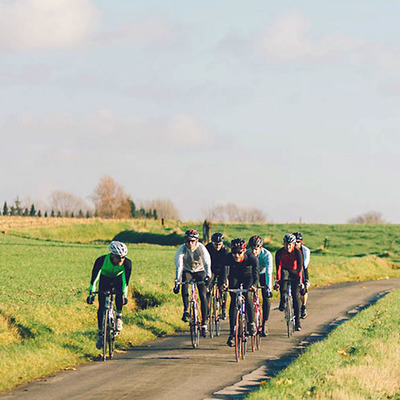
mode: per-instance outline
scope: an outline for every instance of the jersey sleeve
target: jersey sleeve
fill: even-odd
[[[123,283],[123,288],[124,296],[128,298],[128,294],[129,282],[132,270],[132,262],[130,259],[126,258],[124,261]]]
[[[102,257],[97,258],[95,262],[92,270],[92,274],[90,283],[89,288],[89,292],[95,292],[97,288],[98,283],[101,273],[101,269],[104,262],[104,260],[105,256],[100,256]]]
[[[282,249],[280,249],[276,252],[275,257],[276,273],[276,277],[277,281],[280,281],[281,279],[281,257]]]
[[[273,271],[273,257],[271,252],[267,250],[267,256],[268,262],[266,270],[266,284],[272,292]]]
[[[204,268],[207,276],[210,277],[211,277],[211,258],[209,253],[205,246],[203,244],[199,243],[200,250],[202,255]]]
[[[182,245],[178,250],[175,256],[175,266],[176,270],[175,281],[180,283],[182,279],[183,267],[183,255],[184,257],[183,250],[183,246],[185,245]]]

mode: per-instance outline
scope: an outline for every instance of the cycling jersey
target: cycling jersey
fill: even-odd
[[[123,289],[123,293],[127,298],[128,292],[128,286],[131,273],[132,269],[132,261],[126,257],[121,265],[115,265],[112,263],[110,258],[111,254],[106,254],[96,259],[92,272],[92,275],[89,288],[89,291],[95,291],[99,280],[102,275],[108,278],[113,278],[121,276]]]
[[[226,256],[226,265],[224,277],[224,280],[226,283],[228,276],[230,281],[235,281],[241,283],[247,282],[246,288],[253,286],[257,287],[259,282],[259,268],[258,259],[253,254],[245,253],[243,261],[239,262],[235,261],[231,253]],[[232,288],[231,283],[230,286]]]
[[[225,266],[226,257],[228,253],[228,251],[224,246],[218,251],[217,251],[212,243],[207,243],[206,248],[210,255],[211,259],[211,270],[214,275],[219,276],[223,273]]]
[[[271,252],[266,249],[267,248],[262,247],[260,253],[257,258],[258,258],[259,267],[260,271],[259,274],[261,275],[265,274],[265,281],[264,285],[268,286],[271,291],[272,291],[273,269],[273,258]],[[247,250],[249,254],[252,254],[251,250]]]
[[[280,281],[282,274],[282,269],[289,271],[290,275],[296,275],[302,282],[303,258],[302,253],[295,247],[292,253],[287,252],[285,248],[283,247],[276,252],[275,259],[277,274],[277,280]]]
[[[308,273],[308,268],[310,260],[310,249],[307,247],[303,245],[302,244],[301,249],[303,257],[303,275],[305,280],[308,281],[309,278]]]
[[[211,260],[210,255],[207,250],[205,246],[201,243],[197,243],[196,248],[192,251],[184,244],[180,246],[175,256],[176,276],[176,281],[181,283],[182,279],[182,275],[183,271],[194,273],[197,272],[204,271],[208,277],[211,277]]]

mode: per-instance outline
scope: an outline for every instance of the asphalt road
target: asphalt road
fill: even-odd
[[[292,338],[287,337],[282,313],[277,310],[275,302],[271,311],[269,326],[270,335],[263,339],[261,350],[254,352],[249,351],[245,360],[237,363],[234,356],[234,349],[227,347],[228,321],[224,321],[222,334],[218,339],[202,338],[198,349],[192,349],[189,333],[185,332],[159,339],[118,354],[114,360],[106,362],[93,362],[70,371],[63,371],[51,377],[37,381],[1,395],[0,399],[86,399],[142,399],[169,399],[238,399],[258,386],[261,381],[274,375],[287,365],[310,344],[325,337],[330,330],[393,289],[400,287],[400,279],[392,279],[357,283],[344,284],[311,290],[308,306],[308,316],[302,323],[302,332],[296,332]]]

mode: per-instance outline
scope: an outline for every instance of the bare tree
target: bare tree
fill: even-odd
[[[153,200],[147,201],[142,204],[142,208],[149,210],[156,210],[158,218],[172,219],[179,220],[179,211],[171,200],[164,198],[158,198]]]
[[[96,208],[96,212],[99,217],[108,218],[129,218],[131,214],[131,207],[128,200],[128,196],[122,186],[115,181],[111,176],[103,176],[95,188],[92,197]]]
[[[249,208],[241,207],[233,203],[228,203],[224,205],[217,205],[208,209],[205,213],[205,217],[210,220],[218,222],[240,222],[257,223],[261,223],[266,222],[266,214],[258,208],[252,207]]]
[[[56,213],[60,212],[62,216],[67,216],[67,212],[69,215],[73,212],[75,216],[91,210],[90,209],[89,205],[82,199],[68,192],[60,190],[52,191],[50,198],[51,209],[55,211]]]
[[[348,221],[349,224],[384,224],[387,222],[382,219],[382,213],[374,211],[370,211],[350,219]]]

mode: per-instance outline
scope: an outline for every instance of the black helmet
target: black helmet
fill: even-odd
[[[301,240],[301,241],[303,240],[303,236],[301,232],[294,232],[293,235],[295,236],[296,240]]]
[[[215,232],[211,237],[211,241],[215,243],[220,243],[224,241],[224,236],[223,234],[219,232]]]
[[[231,241],[231,247],[232,253],[238,253],[244,251],[246,248],[246,244],[245,240],[240,238],[236,238]]]
[[[254,248],[261,247],[263,244],[263,240],[260,236],[256,235],[251,237],[250,238],[248,242],[250,248]]]
[[[283,238],[284,245],[285,244],[295,243],[296,241],[296,237],[292,234],[285,234]]]
[[[192,229],[190,229],[185,232],[185,240],[192,239],[197,239],[199,238],[199,234],[196,230]]]

